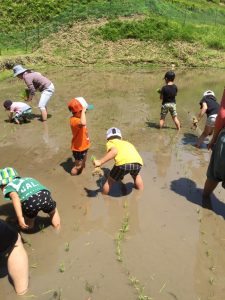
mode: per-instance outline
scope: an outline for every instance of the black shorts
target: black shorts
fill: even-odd
[[[49,191],[45,190],[42,190],[31,196],[26,200],[22,202],[22,210],[24,215],[29,218],[35,218],[40,210],[46,213],[51,213],[56,207],[56,202],[51,198],[51,194]]]
[[[73,153],[74,159],[80,161],[80,160],[84,160],[84,159],[87,155],[88,149],[87,149],[83,151],[73,151]]]
[[[129,163],[131,164],[126,164],[119,166],[114,166],[110,172],[110,177],[114,179],[116,181],[122,180],[123,179],[125,175],[129,174],[135,179],[136,177],[139,173],[141,169],[142,165],[138,163]]]

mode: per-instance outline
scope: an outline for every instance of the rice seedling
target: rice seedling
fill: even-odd
[[[138,300],[151,300],[154,299],[144,294],[144,287],[136,277],[130,276],[129,275],[129,280],[131,285],[134,287],[137,292],[138,296]]]
[[[163,291],[166,286],[166,282],[165,282],[160,289],[159,292],[160,293]]]
[[[215,280],[213,277],[210,277],[209,281],[210,285],[214,285],[213,284]]]
[[[64,273],[65,271],[65,266],[63,262],[62,262],[59,267],[59,271],[60,273]]]
[[[87,280],[85,283],[85,290],[90,293],[93,293],[94,289],[94,285],[91,285]]]
[[[69,242],[66,242],[64,250],[67,252],[69,251],[70,247]]]
[[[115,239],[116,247],[116,253],[117,259],[120,263],[123,260],[122,255],[121,242],[124,240],[126,232],[129,230],[129,215],[127,214],[123,220],[121,227],[118,232]]]

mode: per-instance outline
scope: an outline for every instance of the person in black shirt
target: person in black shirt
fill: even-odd
[[[162,129],[165,123],[165,119],[168,112],[170,112],[172,118],[175,124],[177,129],[180,130],[180,122],[177,117],[176,106],[176,98],[177,92],[178,90],[176,85],[174,84],[175,74],[173,71],[167,71],[164,77],[166,84],[160,91],[160,99],[162,100],[161,113],[159,124],[159,127]]]
[[[4,221],[0,219],[0,256],[6,258],[7,260],[8,273],[11,278],[14,285],[15,290],[18,295],[23,295],[27,292],[28,286],[28,258],[21,239],[21,236],[14,230]]]
[[[206,124],[202,133],[198,139],[195,146],[199,148],[202,145],[204,141],[207,136],[212,135],[214,128],[216,118],[218,113],[219,107],[219,105],[215,96],[214,92],[210,90],[208,90],[203,93],[203,97],[199,103],[200,105],[200,111],[197,118],[198,123],[202,117],[206,114],[207,116]]]

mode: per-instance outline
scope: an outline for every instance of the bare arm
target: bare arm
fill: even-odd
[[[108,161],[112,159],[117,155],[118,151],[115,147],[112,147],[107,153],[104,157],[99,160],[95,160],[94,163],[95,167],[98,167],[102,165]]]
[[[85,111],[86,113],[86,109],[85,106],[82,110],[81,114],[80,123],[83,127],[84,126],[86,125],[86,116]]]
[[[21,202],[19,197],[17,193],[15,192],[11,192],[9,195],[13,203],[14,208],[18,219],[19,224],[21,228],[26,229],[30,226],[26,225],[23,215],[21,206]]]
[[[198,115],[198,121],[200,121],[200,120],[206,112],[208,108],[207,104],[204,102],[202,103],[202,107]]]

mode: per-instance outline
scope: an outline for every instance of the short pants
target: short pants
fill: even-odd
[[[216,143],[213,147],[212,154],[210,160],[210,161],[207,172],[207,178],[212,180],[214,181],[221,182],[222,180],[222,185],[224,189],[225,187],[225,129],[222,129],[217,139]]]
[[[19,119],[25,117],[30,117],[28,116],[32,113],[32,109],[30,108],[22,112],[18,113],[15,114],[14,119]]]
[[[176,104],[174,103],[166,103],[162,105],[161,108],[161,119],[165,119],[166,116],[169,111],[172,117],[178,116],[177,115],[176,108]]]
[[[47,104],[49,101],[55,90],[54,85],[52,83],[43,91],[42,91],[38,106],[41,110],[46,108]]]
[[[206,122],[206,126],[213,127],[215,126],[215,122],[217,115],[218,114],[212,114],[214,115],[210,115],[207,119]]]
[[[73,153],[74,159],[80,161],[80,160],[84,160],[84,159],[87,155],[88,149],[87,149],[83,151],[73,151]]]
[[[118,166],[114,166],[110,172],[110,177],[116,181],[122,180],[123,179],[125,175],[129,174],[135,179],[136,177],[139,173],[141,169],[142,165],[141,165],[138,163],[129,163],[131,164],[126,164]]]
[[[37,216],[38,212],[42,210],[43,212],[47,213],[51,213],[56,207],[56,202],[51,198],[51,194],[49,191],[45,190],[42,190],[31,196],[26,200],[22,202],[22,210],[24,215],[29,218],[34,218]]]

